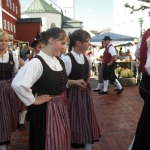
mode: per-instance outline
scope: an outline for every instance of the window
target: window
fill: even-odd
[[[10,32],[10,22],[7,22],[8,29]]]
[[[11,22],[11,30],[13,33],[13,26]]]
[[[10,4],[10,8],[12,9],[12,5],[11,0],[9,0]]]
[[[6,4],[9,8],[9,0],[6,0]]]
[[[14,24],[14,33],[16,33],[16,28]]]
[[[6,20],[4,20],[4,26],[3,24],[4,29],[7,29]]]
[[[16,5],[16,14],[18,14],[18,9]]]
[[[51,29],[53,27],[56,27],[55,23],[52,23],[51,25]]]
[[[14,3],[12,3],[13,11],[15,11]]]

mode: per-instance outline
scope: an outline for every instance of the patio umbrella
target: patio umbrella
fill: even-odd
[[[134,37],[120,34],[115,33],[111,32],[107,32],[107,33],[100,34],[91,38],[91,42],[101,42],[104,38],[106,36],[111,36],[109,37],[113,40],[111,41],[134,41],[135,38],[138,38],[136,37]]]

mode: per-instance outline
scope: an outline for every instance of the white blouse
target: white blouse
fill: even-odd
[[[150,75],[150,35],[146,40],[148,50],[147,48],[147,58],[145,68],[148,74]],[[135,54],[135,55],[139,60],[140,56],[140,50],[142,42],[142,37],[139,43],[138,42],[137,48]]]
[[[16,57],[13,55],[14,65],[12,76],[13,77],[17,74],[19,65],[19,63]],[[0,58],[0,63],[7,63],[9,60],[9,53],[7,50],[6,52],[3,56],[3,58]]]
[[[42,64],[40,60],[36,58],[33,58],[21,68],[18,72],[18,73],[14,79],[12,83],[12,87],[20,99],[21,100],[22,100],[25,105],[28,106],[34,103],[35,99],[34,94],[33,96],[31,88],[36,81],[40,78],[43,72],[43,68]],[[59,61],[56,57],[51,57],[46,54],[42,51],[40,51],[37,55],[41,56],[46,63],[52,70],[57,71],[62,71],[63,69]]]
[[[70,57],[66,55],[67,56],[65,56],[61,59],[64,61],[67,74],[69,77],[69,75],[71,72],[72,67],[72,63]],[[84,64],[85,62],[84,57],[82,53],[80,54],[79,54],[72,50],[71,52],[75,58],[76,61],[80,64]],[[91,71],[92,67],[92,63],[91,59],[87,56],[86,56],[89,63],[89,73]]]

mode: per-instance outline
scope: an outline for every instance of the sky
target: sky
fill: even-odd
[[[102,31],[103,29],[112,28],[113,20],[113,0],[75,0],[75,19],[78,20],[83,21],[83,29],[88,30],[93,30]],[[32,0],[20,0],[21,6],[22,8],[30,2]],[[51,0],[52,2],[57,3],[56,0]]]

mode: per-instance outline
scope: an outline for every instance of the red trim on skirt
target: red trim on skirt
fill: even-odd
[[[11,132],[15,131],[17,129],[19,117],[19,102],[16,97],[16,95],[12,88],[11,89],[11,84],[12,80],[1,80],[0,83],[0,143],[4,143],[3,144],[6,142],[7,144],[9,140],[10,141],[11,136]]]

